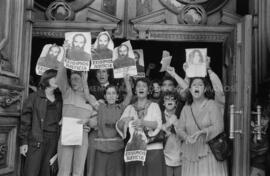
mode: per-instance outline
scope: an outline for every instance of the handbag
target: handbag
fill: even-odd
[[[165,136],[165,132],[161,130],[160,130],[158,134],[154,136],[149,136],[148,133],[149,129],[148,131],[145,127],[144,130],[144,131],[148,140],[147,144],[158,143],[162,143],[164,142],[166,137]],[[138,115],[139,118],[142,119],[146,116],[148,109],[149,105],[150,107],[151,101],[149,101],[143,109],[139,109],[136,105],[137,104],[134,104],[132,105],[136,111]],[[165,117],[162,116],[162,121],[164,121]]]
[[[50,160],[50,176],[57,176],[58,170],[59,169],[58,166],[57,158],[57,154],[53,156]]]
[[[231,154],[232,153],[231,150],[229,143],[229,140],[227,135],[224,131],[222,132],[212,139],[208,141],[208,144],[213,154],[217,161],[223,161],[227,159]],[[201,129],[197,122],[191,107],[190,106],[191,110],[192,116],[196,125],[197,126],[200,131]]]

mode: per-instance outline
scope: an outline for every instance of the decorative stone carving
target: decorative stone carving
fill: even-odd
[[[64,38],[64,36],[65,32],[78,31],[90,31],[92,36],[93,37],[97,36],[98,33],[103,31],[107,31],[112,34],[110,35],[112,36],[116,35],[117,32],[121,32],[122,31],[118,31],[121,20],[121,19],[118,18],[89,7],[85,10],[85,15],[81,18],[80,22],[75,22],[55,21],[51,22],[47,21],[36,21],[33,25],[33,36],[40,36],[54,38]]]
[[[136,0],[136,16],[139,17],[137,16],[142,16],[150,13],[151,11],[152,13],[152,0]]]
[[[181,11],[178,16],[178,19],[179,23],[184,24],[201,25],[206,23],[207,21],[207,17],[206,12],[202,6],[198,5],[186,5]]]
[[[227,36],[226,35],[218,34],[210,34],[204,33],[206,34],[198,33],[188,33],[190,34],[185,33],[169,32],[166,33],[162,32],[154,31],[150,31],[148,37],[150,39],[160,39],[174,41],[209,41],[220,42],[224,42]]]
[[[192,4],[196,4],[203,3],[207,2],[209,0],[176,0],[182,3]]]
[[[71,8],[74,12],[80,11],[81,10],[89,6],[90,4],[94,2],[94,0],[65,0],[65,1]],[[40,9],[44,11],[46,11],[46,10],[48,7],[54,0],[35,0],[35,5]]]
[[[58,32],[54,31],[56,32],[50,31],[46,31],[34,30],[33,32],[33,36],[41,37],[56,38],[64,38],[64,36],[65,32],[61,31],[56,31]]]
[[[22,97],[21,93],[15,90],[1,89],[0,90],[0,107],[5,108],[6,108],[17,102],[21,102]]]
[[[116,15],[116,8],[117,0],[103,0],[101,9],[102,11],[114,16]]]
[[[177,0],[160,0],[160,3],[167,8],[167,9],[176,14],[179,14],[182,9],[185,5],[181,3],[176,1]]]
[[[5,162],[3,161],[6,156],[7,150],[7,145],[5,144],[0,144],[0,166],[2,162],[3,163]]]
[[[50,4],[47,9],[45,14],[48,20],[61,20],[66,21],[74,19],[74,13],[70,6],[63,0],[56,0],[56,1]]]
[[[6,71],[11,71],[11,64],[8,58],[4,52],[0,51],[0,72],[1,70]]]
[[[165,24],[166,20],[166,9],[161,9],[163,10],[156,11],[144,16],[135,18],[130,20],[131,23],[134,24]]]
[[[200,4],[205,10],[207,15],[209,15],[215,12],[216,12],[222,8],[229,0],[160,0],[161,4],[165,6],[168,9],[176,14],[179,14],[180,10],[186,5],[191,5]]]

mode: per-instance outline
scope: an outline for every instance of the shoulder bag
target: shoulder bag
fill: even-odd
[[[227,135],[224,131],[222,132],[212,139],[208,141],[208,144],[211,150],[217,161],[223,161],[227,159],[231,154],[231,149],[229,144],[229,140]],[[190,105],[192,116],[193,118],[195,123],[199,130],[201,130],[201,129],[197,122],[193,112],[192,109],[192,108]]]

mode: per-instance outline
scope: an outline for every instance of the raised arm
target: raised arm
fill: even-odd
[[[57,84],[59,88],[63,95],[64,94],[66,93],[64,92],[68,91],[66,90],[70,88],[68,81],[67,75],[67,71],[65,67],[64,68],[64,64],[65,56],[59,64],[58,70],[56,78],[56,84]],[[64,56],[66,52],[66,49],[64,49],[64,53],[65,51]]]
[[[217,75],[209,68],[208,69],[208,73],[215,92],[215,99],[217,102],[218,103],[222,105],[223,106],[225,106],[225,97],[222,84],[221,81]]]
[[[90,94],[88,85],[87,81],[88,77],[88,72],[84,72],[83,71],[82,76],[83,89],[86,100],[88,101],[91,106],[92,106],[97,110],[99,106],[99,104],[95,97],[91,94]]]
[[[124,108],[125,107],[130,104],[130,102],[132,98],[132,90],[130,82],[130,78],[128,74],[126,74],[124,78],[124,80],[126,88],[127,94],[122,104],[123,104]]]
[[[188,87],[188,83],[175,72],[175,68],[170,66],[168,66],[166,71],[175,79],[180,87],[184,90],[186,90]]]

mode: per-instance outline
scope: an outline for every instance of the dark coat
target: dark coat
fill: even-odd
[[[35,145],[39,145],[43,140],[43,135],[44,121],[46,117],[47,111],[47,99],[44,90],[38,90],[38,91],[31,94],[29,96],[24,103],[21,116],[20,127],[20,131],[18,135],[20,140],[20,145],[29,144]],[[60,121],[62,117],[62,101],[60,93],[59,95],[56,95],[56,100],[55,98],[57,110],[55,116],[59,122]],[[60,133],[60,126],[58,130]]]

